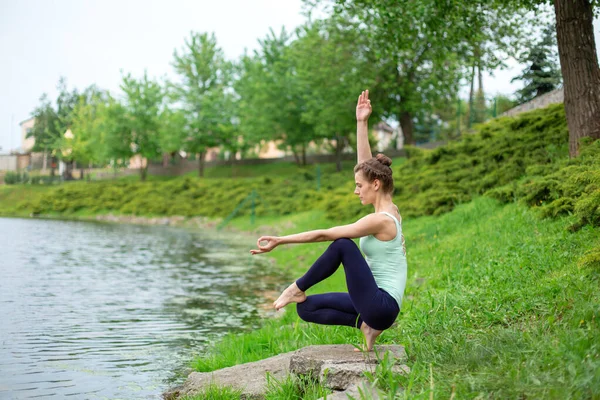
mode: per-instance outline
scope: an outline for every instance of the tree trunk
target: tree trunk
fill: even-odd
[[[235,177],[235,173],[236,171],[235,167],[236,163],[235,153],[232,151],[229,161],[230,161],[231,170],[231,174],[232,178]]]
[[[198,154],[199,158],[199,168],[198,173],[199,171],[199,177],[203,177],[204,175],[204,163],[206,152],[207,151],[203,151]]]
[[[339,172],[343,171],[342,170],[342,166],[341,157],[343,146],[344,146],[343,139],[339,134],[336,134],[336,145],[335,149],[336,161],[336,170]]]
[[[557,38],[559,54],[564,85],[564,104],[569,134],[569,153],[571,158],[579,155],[579,145],[581,138],[586,137],[600,139],[600,70],[596,50],[593,28],[593,19],[592,8],[589,0],[554,0],[557,25]]]
[[[476,93],[476,122],[479,123],[486,121],[486,112],[485,95],[483,87],[483,75],[481,65],[481,58],[479,58],[477,67],[478,71],[478,89]]]
[[[143,164],[140,168],[140,177],[142,182],[145,182],[147,177],[147,166],[143,166]]]
[[[471,79],[471,83],[469,95],[469,111],[468,124],[468,128],[470,129],[473,121],[474,119],[474,90],[475,84],[474,86],[475,78],[475,68],[476,70],[475,64],[473,64],[472,71]]]
[[[305,166],[307,165],[306,158],[306,143],[302,143],[301,149],[302,161],[302,165]]]
[[[415,145],[416,143],[414,137],[414,124],[412,116],[409,112],[403,111],[400,117],[400,123],[402,131],[404,138],[404,145]]]
[[[45,148],[43,154],[43,159],[42,172],[46,173],[45,172],[47,168],[47,152]]]
[[[297,165],[301,165],[301,162],[300,157],[297,150],[295,145],[291,145],[290,148],[292,152],[295,162]]]
[[[55,176],[56,164],[56,159],[53,157],[51,157],[51,161],[50,159],[51,165],[50,176],[54,177]]]
[[[80,168],[80,180],[83,180],[85,176],[84,175],[84,169],[82,165]]]

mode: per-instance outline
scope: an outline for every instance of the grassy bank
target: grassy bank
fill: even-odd
[[[396,325],[382,335],[380,343],[400,343],[406,347],[412,372],[408,377],[377,374],[390,397],[394,395],[396,384],[402,384],[405,398],[479,398],[600,399],[600,305],[598,290],[600,261],[600,141],[583,143],[581,157],[567,158],[567,133],[562,106],[554,106],[515,118],[499,119],[481,127],[479,133],[431,152],[409,149],[409,160],[393,160],[396,189],[393,197],[403,216],[410,275],[404,303]],[[285,234],[351,222],[372,210],[362,207],[352,193],[353,182],[350,162],[343,173],[334,172],[332,166],[323,166],[318,175],[314,166],[300,168],[290,164],[249,167],[236,179],[226,178],[232,171],[230,166],[208,171],[205,180],[190,176],[175,178],[154,177],[142,184],[134,177],[104,182],[69,183],[56,187],[15,186],[0,188],[0,215],[50,215],[73,217],[106,214],[155,216],[168,215],[226,217],[253,189],[258,192],[256,212],[260,229],[249,223],[249,207],[230,223],[237,229],[262,234]],[[307,345],[325,343],[362,343],[359,331],[344,327],[324,327],[302,323],[290,305],[281,318],[265,320],[261,330],[224,338],[193,363],[196,370],[208,371],[289,351]],[[262,257],[272,257],[292,281],[307,269],[328,244],[286,246]],[[323,390],[307,382],[289,382],[273,385],[270,398],[318,398]],[[312,293],[346,290],[341,270],[330,279],[312,289]],[[238,398],[235,393],[213,389],[213,394],[199,398]]]
[[[409,252],[409,277],[405,301],[396,325],[381,336],[380,343],[400,343],[406,347],[412,372],[408,377],[394,377],[406,390],[405,397],[413,398],[449,398],[453,392],[457,398],[507,398],[570,399],[595,398],[600,391],[600,295],[598,291],[599,265],[582,262],[586,253],[596,246],[600,232],[597,228],[586,227],[573,234],[565,230],[575,217],[566,217],[555,220],[540,220],[532,210],[518,204],[502,205],[490,198],[478,198],[440,217],[423,217],[406,221],[404,226]],[[325,327],[305,323],[298,319],[292,304],[280,319],[266,320],[261,330],[227,337],[214,345],[210,354],[197,359],[193,367],[199,371],[208,371],[244,362],[252,361],[313,344],[348,343],[361,344],[359,330],[343,327]],[[267,256],[272,257],[294,277],[300,275],[323,250],[327,244],[311,244],[278,248]],[[294,216],[289,232],[323,227],[323,212],[308,212]],[[345,290],[343,275],[339,270],[331,279],[312,289],[311,293]],[[238,227],[245,228],[247,221],[236,221]]]

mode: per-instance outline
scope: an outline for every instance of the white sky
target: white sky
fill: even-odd
[[[218,44],[224,51],[227,58],[234,60],[243,54],[244,49],[253,50],[259,46],[257,40],[266,37],[271,26],[278,33],[283,25],[290,31],[304,22],[301,0],[107,0],[0,0],[0,154],[21,146],[19,122],[29,118],[44,92],[54,101],[57,96],[56,86],[60,77],[65,75],[70,89],[82,90],[92,84],[117,94],[123,71],[139,77],[146,68],[150,77],[173,76],[171,64],[174,49],[180,49],[191,31],[215,33]],[[522,86],[510,83],[510,79],[519,73],[520,67],[513,64],[513,68],[495,73],[495,77],[485,77],[484,88],[488,94],[502,93],[509,94]],[[596,20],[595,29],[596,43],[600,44],[600,25]]]

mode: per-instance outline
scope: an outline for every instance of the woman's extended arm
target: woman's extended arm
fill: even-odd
[[[272,250],[280,244],[299,243],[308,243],[328,241],[332,241],[341,238],[356,238],[375,234],[382,230],[383,223],[387,218],[381,214],[369,214],[352,224],[334,227],[327,229],[314,230],[281,237],[273,236],[263,236],[258,239],[257,243],[258,249],[250,250],[251,255],[268,252]],[[260,244],[266,240],[267,244]]]
[[[372,111],[370,101],[368,98],[369,94],[368,90],[362,92],[358,99],[356,111],[357,123],[357,162],[360,163],[373,157],[372,155],[368,139],[368,119]]]

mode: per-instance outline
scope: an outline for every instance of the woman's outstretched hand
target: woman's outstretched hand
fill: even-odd
[[[263,236],[258,239],[257,244],[258,249],[249,250],[252,255],[270,252],[272,250],[279,244],[279,237],[273,236]],[[266,242],[265,244],[261,244],[261,242]]]
[[[357,121],[367,121],[372,111],[371,104],[369,98],[369,91],[365,89],[361,94],[358,99],[356,110],[356,115]]]

